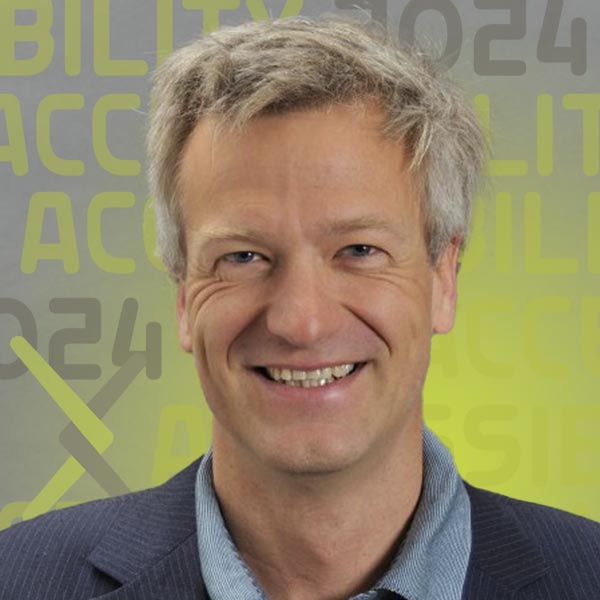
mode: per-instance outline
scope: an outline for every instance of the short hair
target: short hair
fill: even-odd
[[[184,276],[186,259],[178,189],[182,156],[191,133],[203,118],[216,118],[219,126],[238,132],[255,117],[352,102],[375,102],[385,115],[382,133],[386,138],[403,143],[410,159],[410,169],[420,177],[425,240],[430,261],[435,264],[442,250],[453,240],[459,239],[463,246],[468,235],[471,210],[486,152],[483,135],[474,112],[462,92],[426,54],[414,46],[404,46],[379,29],[336,17],[313,19],[295,17],[286,19],[248,23],[235,27],[224,28],[205,36],[174,52],[155,72],[151,114],[147,142],[150,186],[156,214],[158,252],[171,275],[177,280]]]

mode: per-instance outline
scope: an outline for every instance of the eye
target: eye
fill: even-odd
[[[341,266],[353,270],[367,270],[369,271],[382,269],[389,265],[391,259],[390,254],[380,247],[368,244],[357,243],[345,246],[338,251],[335,257]]]
[[[354,258],[360,258],[372,256],[380,252],[379,249],[373,246],[365,244],[353,244],[342,249],[340,254]]]
[[[264,255],[258,252],[247,250],[232,252],[222,255],[217,261],[215,267],[215,271],[222,281],[226,281],[233,282],[250,280],[259,277],[268,272],[270,265],[269,259]]]
[[[235,252],[223,256],[222,260],[228,263],[233,264],[247,264],[255,262],[261,259],[263,257],[259,253],[251,251],[241,251]]]

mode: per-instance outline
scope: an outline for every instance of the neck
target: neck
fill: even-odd
[[[370,588],[385,571],[409,523],[419,498],[422,481],[422,434],[420,422],[418,427],[406,428],[399,439],[366,457],[358,463],[339,472],[320,475],[300,475],[270,468],[239,448],[232,440],[215,431],[213,446],[213,471],[215,488],[228,529],[239,551],[269,597],[274,600],[334,599],[347,597]]]

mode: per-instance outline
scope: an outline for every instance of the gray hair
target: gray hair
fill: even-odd
[[[185,248],[178,195],[178,181],[183,152],[190,135],[200,120],[207,117],[216,118],[220,126],[239,132],[253,117],[357,101],[374,101],[385,115],[382,133],[385,137],[403,143],[409,154],[411,170],[419,175],[422,191],[426,242],[430,260],[434,265],[442,250],[453,240],[465,241],[468,235],[471,207],[485,156],[485,143],[475,115],[459,89],[420,51],[414,47],[404,48],[380,30],[337,18],[315,20],[297,17],[288,19],[247,23],[238,27],[224,28],[197,40],[173,53],[154,74],[153,107],[147,140],[150,185],[157,219],[158,250],[165,265],[176,280],[185,274]]]

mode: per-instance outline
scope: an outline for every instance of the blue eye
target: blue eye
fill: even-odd
[[[373,246],[368,245],[364,244],[356,244],[345,247],[342,252],[346,253],[353,257],[357,257],[357,258],[370,256],[377,252],[377,249]]]
[[[214,271],[221,281],[234,282],[239,282],[250,281],[258,277],[259,278],[268,274],[271,263],[268,257],[261,253],[254,251],[246,250],[242,250],[221,255],[215,264]]]
[[[229,255],[224,256],[224,260],[231,263],[238,264],[246,264],[254,262],[257,259],[261,257],[258,253],[250,251],[241,251],[228,254]]]

